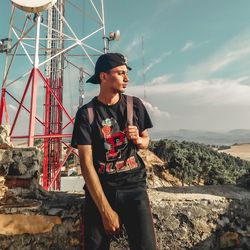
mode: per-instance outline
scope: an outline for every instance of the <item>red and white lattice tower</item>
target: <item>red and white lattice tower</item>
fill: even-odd
[[[0,107],[0,125],[11,124],[10,136],[12,140],[26,140],[28,146],[32,147],[37,139],[43,140],[43,170],[42,185],[47,190],[60,190],[60,171],[68,156],[74,151],[69,145],[75,111],[71,112],[69,110],[73,106],[78,107],[78,103],[71,104],[63,91],[66,87],[65,74],[67,74],[67,65],[74,65],[79,72],[81,85],[86,74],[92,76],[95,57],[107,51],[107,44],[109,40],[106,36],[105,31],[104,10],[103,1],[81,0],[74,1],[68,0],[38,0],[34,1],[24,0],[11,0],[11,6],[12,10],[9,25],[9,33],[7,38],[1,39],[0,52],[6,53],[5,67],[3,77]],[[71,83],[67,90],[72,91],[73,99],[78,101],[78,82],[71,78],[67,84]],[[77,19],[77,12],[84,12],[85,16],[90,16],[91,20],[84,19],[85,28],[79,32],[83,19]],[[62,146],[67,147],[67,152],[63,157]],[[68,11],[70,22],[65,18]],[[83,92],[79,96],[82,103]],[[84,8],[81,7],[84,1]]]

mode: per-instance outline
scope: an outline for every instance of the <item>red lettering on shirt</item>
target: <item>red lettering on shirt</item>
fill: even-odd
[[[100,162],[99,163],[98,173],[102,174],[106,172],[108,174],[113,174],[115,173],[128,171],[130,170],[138,167],[138,163],[136,161],[134,156],[131,156],[125,161],[110,162],[105,164],[106,163]]]
[[[116,162],[115,166],[117,171],[118,172],[124,169],[125,165],[124,161],[120,161]]]
[[[134,156],[132,156],[128,158],[126,162],[126,163],[130,168],[131,169],[138,167],[138,165],[136,161]]]
[[[105,171],[105,164],[101,162],[99,162],[98,174],[99,173],[104,173]]]
[[[111,163],[107,163],[106,166],[106,173],[112,173],[116,171],[116,169],[112,166],[115,164]]]

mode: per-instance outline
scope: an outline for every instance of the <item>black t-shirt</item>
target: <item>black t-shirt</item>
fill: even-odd
[[[77,145],[92,145],[93,157],[93,162],[103,187],[108,189],[119,188],[126,188],[140,185],[145,186],[146,182],[146,173],[143,161],[137,153],[137,149],[133,142],[127,139],[125,134],[125,130],[127,127],[127,100],[126,95],[121,94],[119,100],[116,104],[108,106],[100,102],[96,97],[92,99],[92,103],[94,114],[94,119],[91,125],[88,116],[88,111],[89,103],[79,109],[76,115],[71,145],[77,149]],[[146,129],[153,126],[147,111],[145,107],[139,98],[133,97],[133,125],[137,126],[140,133]]]

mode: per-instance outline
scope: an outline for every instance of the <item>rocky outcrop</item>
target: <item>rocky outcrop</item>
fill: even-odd
[[[2,176],[0,176],[0,201],[4,198],[8,189],[5,185],[5,178]]]
[[[51,249],[73,250],[82,248],[81,237],[82,230],[83,198],[83,194],[74,195],[66,193],[54,192],[46,192],[39,184],[40,170],[41,166],[40,161],[40,151],[36,148],[16,148],[0,149],[0,249],[7,250],[17,249],[23,250],[36,249],[38,250]]]
[[[12,143],[11,143],[9,135],[10,129],[8,125],[2,126],[1,124],[0,126],[0,148],[3,149],[7,149],[12,147]]]
[[[22,194],[28,192],[32,193],[36,193],[36,190],[39,190],[39,172],[41,167],[39,162],[40,158],[40,151],[35,148],[11,148],[7,149],[0,149],[0,205],[5,203],[9,200],[14,200]]]
[[[158,245],[158,250],[180,250],[189,249],[196,250],[243,249],[250,249],[250,194],[247,190],[234,186],[200,186],[198,187],[169,187],[149,190],[149,193],[152,206],[153,218],[155,226]],[[112,249],[127,249],[126,241],[122,237],[112,243],[113,245]]]
[[[33,194],[26,189],[23,189],[23,195],[13,195],[11,199],[6,200],[4,203],[0,204],[0,249],[7,250],[42,250],[46,249],[51,250],[77,250],[82,249],[82,245],[81,238],[82,228],[83,198],[83,194],[72,194],[57,192],[52,192],[38,191]]]
[[[148,177],[147,181],[149,188],[167,187],[174,186],[181,186],[182,184],[180,180],[169,173],[169,171],[165,169],[165,164],[162,160],[149,150],[140,150],[139,153],[143,160],[145,164],[147,171]]]
[[[39,176],[40,166],[41,166],[39,162],[40,160],[40,152],[37,148],[33,147],[28,147],[30,148],[12,148],[7,150],[5,149],[0,149],[0,169],[1,175],[6,177],[8,179],[15,179],[30,180],[36,177],[37,179]]]
[[[195,249],[199,250],[216,249],[223,249],[233,247],[232,249],[250,249],[250,194],[247,190],[239,188],[235,186],[204,186],[202,187],[166,188],[151,192],[151,198],[153,207],[155,223],[157,230],[159,249]]]
[[[172,187],[153,189],[148,190],[152,206],[153,218],[156,230],[158,246],[158,250],[173,249],[180,250],[189,249],[210,250],[225,249],[250,249],[250,193],[245,189],[234,186],[204,186],[200,187]],[[13,220],[19,215],[23,215],[27,225],[25,234],[21,234],[13,230],[12,234],[0,233],[0,249],[31,249],[54,249],[62,250],[67,249],[72,250],[81,249],[81,241],[82,237],[81,224],[84,200],[82,194],[70,194],[58,192],[45,192],[38,195],[27,194],[13,202],[1,204],[0,209],[0,214],[11,216]],[[113,240],[111,249],[116,250],[128,249],[125,232],[124,236]],[[27,222],[33,222],[35,229]],[[52,222],[47,220],[48,216],[51,217]],[[39,221],[37,216],[43,216]],[[8,226],[4,231],[9,231]],[[40,225],[36,227],[38,220]],[[46,233],[42,230],[48,230]]]

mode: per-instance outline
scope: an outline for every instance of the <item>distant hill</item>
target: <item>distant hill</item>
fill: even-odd
[[[250,143],[250,129],[237,129],[226,132],[215,132],[207,131],[191,130],[181,129],[179,130],[163,131],[152,133],[151,136],[152,139],[167,139],[181,141],[190,141],[207,144],[208,145],[231,145],[237,143],[241,144],[242,143]]]

